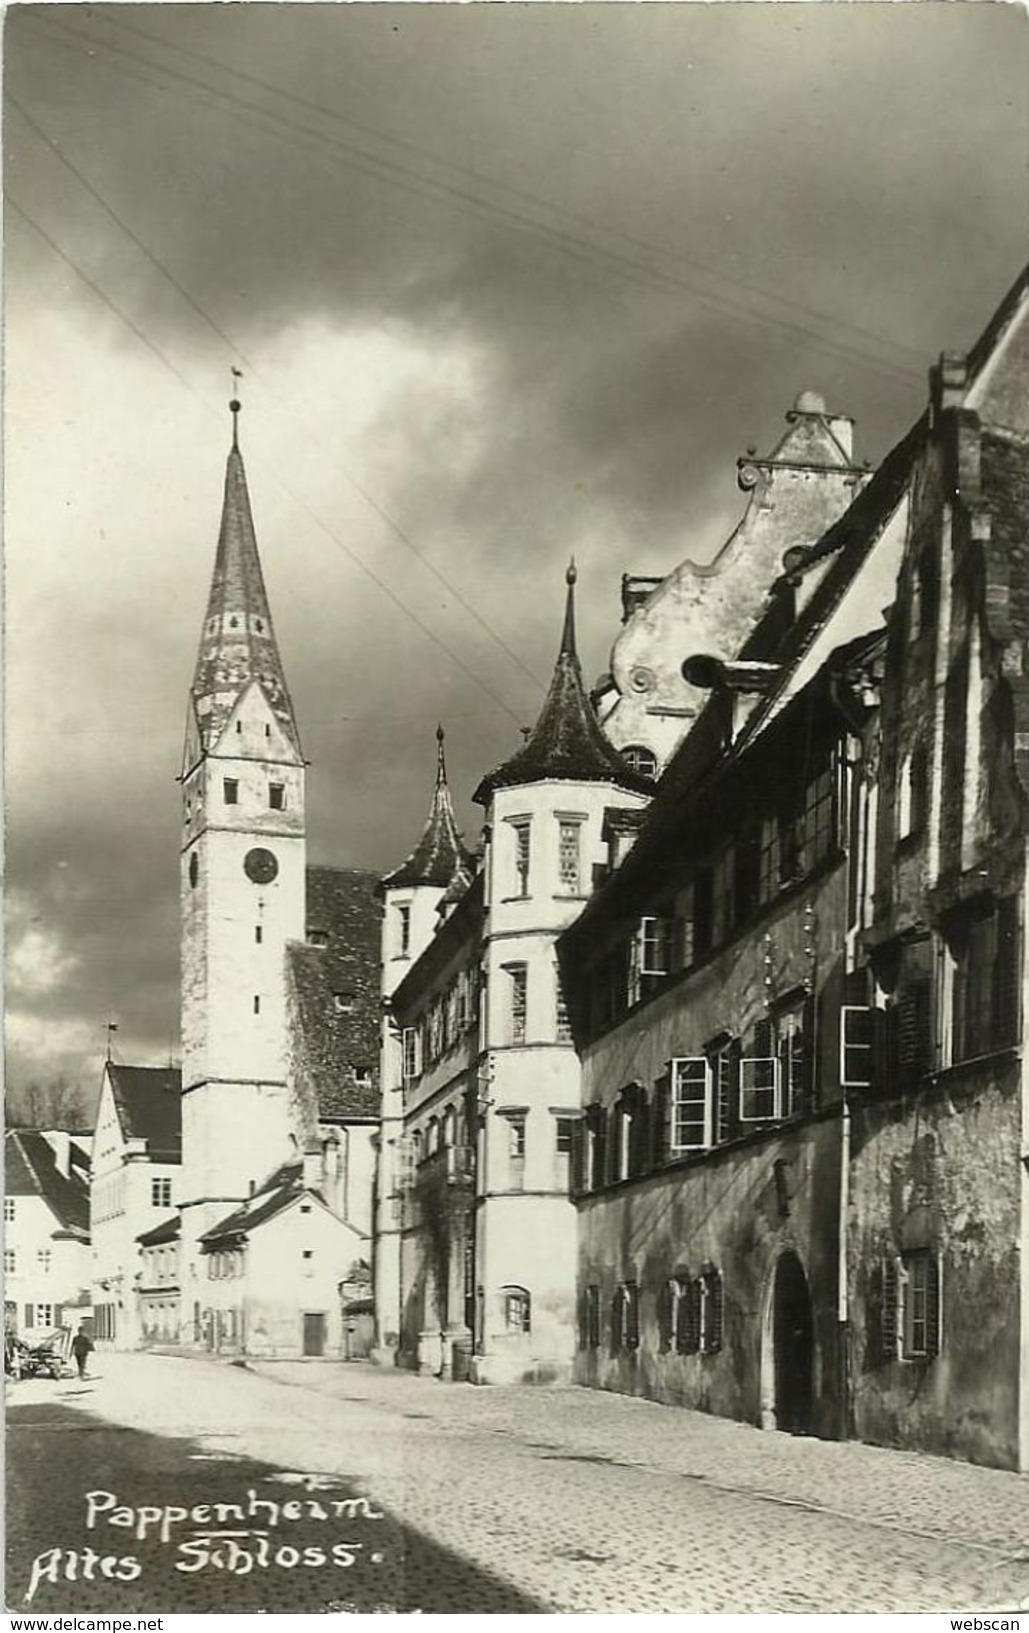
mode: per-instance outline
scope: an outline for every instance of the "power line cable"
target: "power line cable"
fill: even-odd
[[[48,20],[43,24],[113,54],[201,90],[220,103],[229,103],[252,115],[271,120],[347,157],[348,167],[408,192],[444,200],[451,208],[495,221],[512,230],[529,235],[561,253],[587,264],[593,272],[602,270],[643,287],[686,292],[703,305],[757,327],[775,328],[803,339],[811,345],[857,362],[867,369],[922,386],[921,376],[901,365],[873,357],[867,352],[794,322],[761,314],[733,298],[696,289],[689,281],[614,250],[583,240],[447,183],[418,174],[393,162],[267,109],[259,109],[230,92],[217,89],[189,75],[66,24],[51,25]],[[290,138],[263,127],[288,142]]]
[[[359,568],[416,627],[521,728],[523,720],[489,684],[485,681],[406,604],[379,575],[360,558],[285,480],[270,461],[263,457],[260,461],[287,495],[341,551],[353,561]],[[18,202],[8,190],[5,202],[133,333],[213,416],[213,411],[205,398],[151,339]]]
[[[8,101],[38,138],[49,148],[89,195],[179,294],[191,309],[246,366],[255,379],[263,382],[274,395],[274,389],[249,357],[152,250],[112,207],[89,179],[29,113],[14,95],[9,94]],[[406,531],[343,464],[335,459],[334,466],[366,504],[527,677],[542,691],[544,684],[441,570],[420,550]]]
[[[164,40],[109,12],[104,19],[108,25],[255,87],[381,143],[415,155],[419,159],[547,211],[650,253],[665,257],[764,301],[797,311],[801,316],[845,330],[896,352],[905,352],[921,365],[922,353],[916,348],[838,316],[826,314],[787,296],[775,295],[733,275],[707,265],[683,254],[606,224],[582,212],[565,210],[538,196],[471,167],[428,153],[417,143],[374,127],[214,58],[169,40]]]

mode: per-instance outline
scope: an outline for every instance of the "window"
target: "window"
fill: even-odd
[[[14,1222],[16,1205],[14,1199],[7,1197],[4,1202],[4,1219],[6,1223]]]
[[[636,1350],[639,1344],[639,1291],[637,1282],[631,1281],[622,1284],[617,1288],[612,1305],[612,1347],[616,1352]]]
[[[37,1251],[37,1261],[40,1272],[45,1275],[49,1274],[51,1267],[52,1254],[50,1249],[41,1249]]]
[[[555,1033],[556,1041],[560,1043],[572,1043],[572,1034],[568,1010],[559,972],[556,972],[555,1003],[556,1008],[555,1017]]]
[[[193,852],[190,857],[189,868],[189,879],[191,888],[195,888],[197,884],[199,875],[199,863],[197,853]]]
[[[12,1275],[16,1273],[16,1252],[12,1249],[6,1249],[4,1254],[5,1268],[5,1274]]]
[[[670,1062],[671,1078],[669,1152],[673,1157],[690,1151],[707,1149],[712,1144],[712,1075],[710,1063],[705,1056],[675,1058]]]
[[[253,1011],[254,1015],[259,1015],[261,1008],[261,1000],[259,995],[254,995],[253,1000]]]
[[[320,928],[308,927],[306,931],[306,941],[309,946],[323,947],[327,946],[329,941],[329,936],[327,931]]]
[[[35,1303],[34,1310],[34,1319],[32,1324],[36,1327],[49,1327],[53,1325],[53,1304],[46,1302]]]
[[[724,1302],[722,1274],[715,1267],[708,1265],[702,1271],[697,1281],[699,1312],[698,1348],[700,1353],[709,1355],[717,1353],[722,1349],[724,1318]]]
[[[419,1076],[421,1071],[421,1040],[419,1028],[414,1027],[403,1028],[402,1037],[403,1077],[405,1081],[409,1081]]]
[[[735,923],[736,858],[734,848],[728,847],[716,860],[712,869],[712,931],[713,945],[717,946],[729,936]]]
[[[255,944],[262,944],[263,940],[263,927],[260,925],[256,925],[254,932]]]
[[[522,963],[505,966],[509,981],[509,1042],[514,1045],[522,1044],[526,1041],[527,1029],[527,966]]]
[[[353,1012],[355,1007],[355,1001],[354,994],[349,991],[336,991],[333,996],[335,1012],[343,1014],[349,1014]]]
[[[875,1314],[879,1316],[879,1362],[888,1362],[900,1357],[906,1360],[929,1360],[939,1353],[941,1345],[941,1280],[939,1259],[934,1252],[924,1249],[907,1253],[900,1258],[887,1258],[880,1266],[878,1293],[879,1310],[875,1310],[876,1298],[870,1302],[870,1327],[874,1327]]]
[[[768,817],[763,820],[761,826],[759,865],[758,894],[760,903],[764,904],[772,900],[778,892],[781,880],[780,835],[780,824],[778,818]]]
[[[411,925],[411,908],[409,904],[399,904],[395,910],[397,956],[406,957],[410,955]]]
[[[781,1116],[781,1075],[779,1059],[770,1055],[744,1056],[740,1062],[740,1120],[746,1122],[775,1120]]]
[[[508,1126],[508,1156],[512,1164],[524,1164],[526,1151],[526,1125],[527,1119],[525,1113],[510,1114],[506,1119]]]
[[[231,779],[227,778],[223,780],[223,793],[224,803],[228,805],[234,805],[238,803],[239,784],[237,779]]]
[[[815,868],[833,851],[837,842],[836,802],[835,797],[835,768],[831,765],[809,782],[806,790],[803,824],[804,839],[802,865],[805,871]]]
[[[1006,898],[953,929],[949,937],[954,957],[953,990],[953,1059],[959,1061],[974,1058],[1010,1045],[1017,1040],[1019,1027],[1021,964],[1017,897]]]
[[[598,1349],[601,1342],[601,1320],[600,1287],[595,1284],[588,1284],[585,1289],[583,1301],[581,1347],[585,1349]]]
[[[151,1179],[151,1205],[166,1208],[171,1206],[171,1178],[167,1176]]]
[[[671,922],[665,917],[647,916],[641,919],[639,928],[629,947],[627,983],[627,1002],[631,1006],[652,990],[657,979],[667,974],[669,970],[671,945]]]
[[[285,785],[278,783],[271,783],[269,786],[269,808],[275,810],[283,810],[285,807]]]
[[[529,1333],[531,1329],[531,1295],[525,1288],[518,1286],[506,1286],[501,1289],[502,1310],[505,1326],[509,1332]]]
[[[576,1124],[576,1119],[571,1117],[557,1116],[555,1127],[555,1149],[558,1156],[569,1158],[573,1150]]]
[[[724,1142],[731,1137],[731,1123],[736,1096],[735,1092],[738,1075],[739,1042],[723,1036],[708,1044],[706,1051],[712,1077],[712,1091],[714,1100],[712,1138],[715,1144]]]
[[[531,822],[527,819],[522,819],[512,823],[515,851],[514,862],[518,896],[527,897],[529,893],[529,880],[531,849]]]
[[[873,1086],[875,1061],[875,1024],[877,1011],[862,1005],[844,1005],[840,1012],[840,1084],[842,1089],[867,1090]]]
[[[805,1007],[800,1005],[778,1013],[775,1022],[775,1047],[781,1091],[781,1115],[788,1117],[800,1112],[807,1107],[809,1081],[805,1029]]]
[[[900,771],[897,793],[897,843],[917,837],[924,831],[928,812],[928,760],[925,750],[918,744],[904,759]]]
[[[631,770],[640,775],[651,778],[657,778],[658,762],[656,754],[648,747],[638,744],[631,744],[621,750],[622,756]]]
[[[577,819],[561,819],[559,823],[558,863],[559,885],[561,893],[576,895],[581,892],[581,821]]]

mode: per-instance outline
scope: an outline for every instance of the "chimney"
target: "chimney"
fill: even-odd
[[[68,1131],[62,1130],[45,1131],[44,1136],[50,1145],[54,1154],[55,1165],[59,1173],[67,1179],[70,1169],[70,1151],[71,1137]]]
[[[323,1158],[321,1144],[317,1139],[312,1139],[305,1142],[303,1157],[302,1182],[305,1189],[321,1190],[323,1181]]]

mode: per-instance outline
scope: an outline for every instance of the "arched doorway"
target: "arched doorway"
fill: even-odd
[[[773,1378],[774,1426],[783,1431],[795,1433],[811,1433],[813,1416],[814,1330],[812,1302],[806,1276],[795,1252],[785,1251],[778,1259],[772,1292],[770,1332]]]

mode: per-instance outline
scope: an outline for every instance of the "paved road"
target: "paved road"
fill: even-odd
[[[172,1357],[102,1355],[88,1385],[28,1383],[15,1387],[9,1441],[8,1604],[22,1607],[38,1555],[34,1610],[225,1609],[493,1611],[788,1611],[978,1609],[1029,1602],[1029,1480],[1014,1475],[866,1447],[801,1440],[648,1403],[581,1390],[473,1389],[358,1366],[271,1364],[252,1370]],[[134,1580],[66,1581],[68,1549],[81,1579],[87,1546],[110,1560],[138,1560]],[[194,1508],[184,1519],[147,1517],[143,1509]],[[203,1541],[213,1528],[265,1534]],[[108,1493],[94,1500],[93,1527],[87,1528],[86,1492]]]

